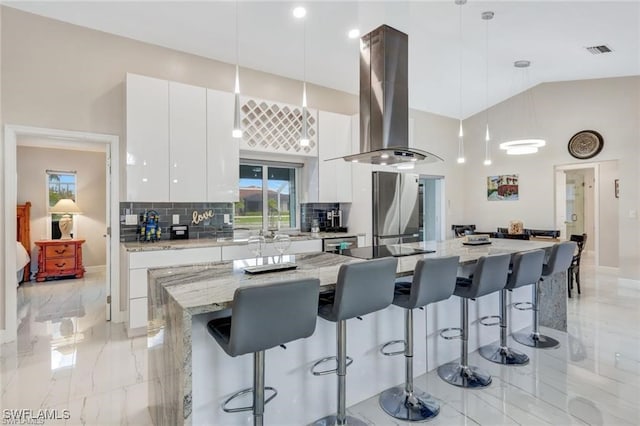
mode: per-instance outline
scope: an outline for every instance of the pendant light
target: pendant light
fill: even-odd
[[[460,5],[459,14],[459,121],[458,144],[458,152],[457,163],[462,164],[465,162],[464,149],[464,134],[462,120],[462,60],[463,48],[462,25],[462,7],[468,0],[455,0],[455,4]]]
[[[494,12],[490,11],[486,11],[481,14],[482,19],[485,20],[486,25],[485,56],[486,61],[485,66],[486,89],[485,98],[485,154],[484,165],[488,166],[492,164],[490,153],[490,145],[489,116],[489,44],[489,22],[494,16]]]
[[[545,146],[547,141],[534,135],[539,132],[532,91],[528,88],[528,72],[531,62],[527,60],[519,60],[514,62],[514,67],[520,71],[522,82],[522,86],[525,90],[516,101],[520,101],[520,106],[516,105],[514,109],[519,111],[520,116],[516,118],[513,122],[518,122],[521,129],[519,137],[504,142],[500,144],[500,149],[505,150],[508,155],[521,155],[537,153],[539,148]]]
[[[241,126],[240,101],[239,69],[239,48],[238,13],[238,1],[236,0],[235,5],[235,49],[236,57],[235,78],[234,95],[235,93],[234,108],[234,121],[232,133],[232,138],[242,138],[243,132]]]
[[[306,19],[303,23],[303,83],[302,106],[302,121],[301,125],[300,146],[304,147],[308,147],[310,145],[310,141],[308,129],[308,114],[307,103],[306,80]],[[307,14],[305,13],[302,18]]]

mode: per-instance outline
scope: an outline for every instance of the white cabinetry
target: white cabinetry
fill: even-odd
[[[215,90],[207,90],[207,111],[206,115],[207,125],[207,200],[218,202],[234,202],[239,201],[239,141],[231,136],[233,125],[234,94]]]
[[[127,201],[169,201],[169,81],[132,74],[127,74],[126,101],[126,120],[127,154],[126,158],[127,170]]]
[[[206,186],[207,178],[207,158],[206,154],[207,146],[207,108],[206,89],[199,87],[169,81],[169,159],[170,181],[169,201],[176,202],[200,202],[206,200],[207,190]]]
[[[219,261],[221,257],[221,247],[205,247],[199,248],[164,250],[158,250],[138,252],[128,252],[123,247],[122,251],[121,262],[124,269],[122,276],[127,283],[128,293],[128,299],[127,332],[129,337],[146,334],[148,313],[147,300],[148,285],[147,278],[147,270],[151,268],[175,266],[179,265]]]
[[[319,111],[318,117],[319,123],[318,177],[319,183],[319,202],[352,202],[352,168],[351,163],[336,158],[351,154],[352,118],[346,115],[323,111]]]

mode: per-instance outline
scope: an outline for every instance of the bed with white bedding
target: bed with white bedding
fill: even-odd
[[[17,241],[16,252],[16,260],[17,282],[18,286],[23,280],[23,278],[28,281],[30,277],[24,277],[24,273],[26,269],[26,266],[30,264],[30,257],[26,250],[22,244],[22,243]]]

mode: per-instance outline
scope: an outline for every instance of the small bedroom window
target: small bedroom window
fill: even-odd
[[[47,200],[47,204],[49,209],[55,205],[61,199],[71,199],[77,203],[77,171],[66,171],[46,170]],[[58,214],[51,214],[51,219],[47,226],[49,233],[51,239],[60,239],[61,234],[58,223],[62,215]],[[75,222],[74,223],[72,235],[76,235]]]

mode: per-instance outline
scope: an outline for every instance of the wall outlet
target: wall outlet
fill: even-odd
[[[138,223],[138,216],[134,214],[129,214],[125,215],[125,224],[128,225],[137,225]]]
[[[172,217],[172,223],[174,224],[178,224],[180,223],[179,214],[173,214]]]

